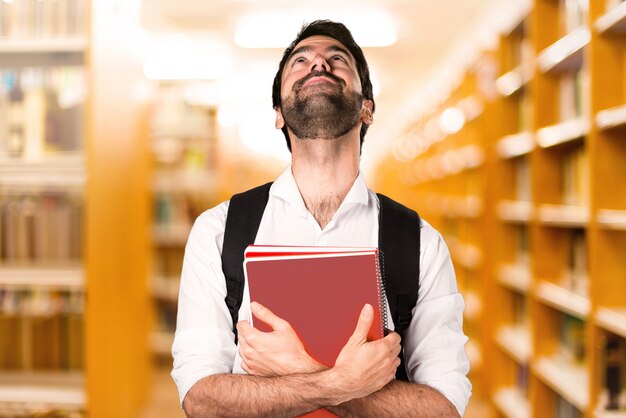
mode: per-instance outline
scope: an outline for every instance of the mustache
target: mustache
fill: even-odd
[[[303,84],[309,80],[314,77],[318,77],[322,76],[330,79],[343,87],[345,85],[345,81],[331,73],[324,71],[313,71],[296,82],[294,85],[294,90],[299,91]]]

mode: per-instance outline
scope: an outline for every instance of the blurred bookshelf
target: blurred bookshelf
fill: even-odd
[[[151,277],[152,300],[156,319],[150,338],[152,352],[157,364],[170,368],[172,363],[171,350],[176,324],[177,305],[183,256],[188,236],[194,221],[203,211],[219,203],[216,183],[218,162],[217,147],[218,128],[217,123],[217,108],[211,105],[197,104],[188,100],[185,93],[189,88],[189,81],[157,81],[154,86],[155,93],[150,125],[152,172],[152,186],[151,191],[153,210],[152,240],[153,266]]]
[[[142,365],[147,349],[147,329],[140,318],[148,313],[147,305],[141,301],[148,258],[137,239],[125,248],[133,255],[134,267],[115,248],[123,237],[102,236],[103,228],[116,235],[122,229],[134,233],[147,227],[147,207],[128,205],[121,196],[141,189],[142,172],[138,112],[129,105],[119,106],[118,111],[127,110],[116,122],[131,129],[104,127],[100,116],[111,111],[110,100],[118,88],[104,88],[105,77],[115,77],[120,88],[129,83],[130,67],[103,75],[101,70],[104,54],[111,54],[104,46],[102,27],[111,14],[101,13],[112,6],[103,1],[69,0],[44,1],[17,0],[0,2],[0,416],[38,416],[80,417],[85,416],[132,416],[145,395],[147,377]],[[133,345],[128,354],[137,365],[134,370],[117,357],[123,345]],[[112,311],[119,315],[138,318],[134,324],[106,325],[113,318]],[[117,152],[129,155],[124,162],[112,163],[105,157],[114,145]],[[122,181],[109,174],[125,166],[133,166]],[[136,224],[129,230],[125,218],[113,214],[121,207]],[[132,392],[116,384],[114,380],[126,380],[136,388]],[[119,54],[108,61],[126,65],[128,60]],[[119,337],[132,329],[134,336],[124,340]],[[112,138],[127,140],[126,146],[111,142]]]
[[[414,208],[441,232],[449,245],[461,291],[467,301],[464,328],[471,341],[466,351],[483,360],[470,371],[475,397],[490,399],[492,417],[626,417],[626,262],[623,256],[626,245],[626,186],[622,179],[626,162],[626,22],[626,3],[619,0],[533,0],[511,9],[511,24],[501,31],[497,49],[482,52],[465,70],[464,77],[448,87],[449,93],[416,119],[395,142],[393,151],[379,166],[380,178],[377,188]],[[474,119],[466,116],[458,129],[448,130],[444,116],[469,94],[481,103],[482,113]],[[481,209],[477,217],[464,218],[448,203],[472,197]],[[472,147],[474,155],[482,155],[482,163],[470,169],[455,169],[460,150]],[[481,256],[468,264],[466,248]],[[485,70],[485,59],[493,59],[496,70]]]

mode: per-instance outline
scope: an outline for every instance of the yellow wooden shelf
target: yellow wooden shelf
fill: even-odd
[[[523,416],[556,416],[555,391],[577,407],[585,417],[593,415],[602,383],[602,366],[594,350],[603,331],[625,336],[626,306],[623,275],[626,263],[616,250],[626,244],[626,206],[621,172],[626,164],[623,138],[626,131],[625,68],[626,30],[626,1],[608,9],[607,0],[589,0],[588,9],[553,0],[528,0],[528,15],[504,18],[497,48],[481,53],[432,105],[412,119],[405,132],[422,129],[446,108],[457,104],[461,98],[477,96],[483,102],[482,116],[456,133],[431,143],[428,149],[408,163],[390,155],[382,165],[380,187],[405,199],[426,217],[445,236],[462,287],[472,292],[467,314],[471,341],[483,351],[485,366],[471,373],[485,386],[501,416],[514,416],[519,410]],[[560,320],[564,313],[584,320],[585,346],[588,350],[585,367],[562,363],[559,359],[546,358],[559,343]],[[495,394],[515,384],[515,363],[534,362],[534,373],[526,392],[526,407],[512,407],[516,393],[496,399]],[[527,329],[518,334],[510,318],[504,325],[488,313],[488,307],[498,306],[512,316],[519,298],[530,304]],[[462,199],[469,195],[482,199],[480,215],[468,222]],[[491,354],[497,354],[493,361],[501,360],[506,370],[493,370]],[[473,297],[480,295],[483,311],[478,318]],[[407,181],[406,172],[419,173],[417,182]],[[488,77],[479,71],[487,61],[491,65]],[[563,37],[564,29],[580,26]]]
[[[523,365],[530,361],[532,350],[532,346],[529,329],[518,326],[502,326],[496,333],[495,340],[499,347],[515,360],[518,364]]]
[[[505,264],[498,267],[497,278],[498,282],[503,285],[522,294],[526,294],[530,288],[532,280],[529,268],[512,264]]]
[[[497,208],[498,217],[502,221],[516,223],[528,223],[533,219],[535,210],[532,202],[524,201],[519,201],[503,200],[498,203]]]
[[[597,418],[626,418],[626,410],[616,411],[599,410],[594,412],[594,417]]]
[[[530,418],[531,415],[530,410],[530,404],[528,400],[524,395],[521,390],[515,387],[500,388],[492,397],[494,403],[499,412],[507,418]]]
[[[463,99],[456,103],[456,107],[461,110],[465,116],[465,122],[469,123],[475,120],[482,114],[484,110],[484,106],[481,99],[476,96],[472,95]]]
[[[626,308],[619,308],[599,307],[596,312],[595,315],[596,324],[600,327],[604,329],[626,338]]]
[[[44,372],[27,372],[19,373],[1,372],[0,377],[0,412],[3,407],[14,412],[18,410],[24,413],[33,413],[48,409],[60,408],[64,410],[84,410],[86,405],[85,380],[83,373],[71,372],[56,372],[52,373]]]
[[[21,188],[44,187],[48,189],[75,190],[84,188],[86,177],[86,164],[84,156],[74,153],[68,153],[35,158],[23,159],[5,157],[0,157],[0,186],[17,187]]]
[[[595,121],[596,125],[599,129],[604,130],[620,127],[626,126],[626,104],[599,111],[596,115]],[[626,6],[625,2],[622,6]]]
[[[54,290],[79,290],[83,289],[85,282],[85,272],[81,267],[67,268],[46,268],[24,267],[10,267],[0,266],[0,288],[9,289],[23,289],[42,288]]]
[[[578,69],[582,66],[583,56],[583,49],[589,42],[591,38],[590,32],[586,27],[582,27],[573,31],[544,50],[538,56],[537,61],[538,67],[541,72],[574,71]]]
[[[496,81],[496,87],[501,95],[506,97],[511,96],[520,91],[529,83],[532,78],[532,67],[527,64],[521,64],[520,66],[500,76]]]
[[[530,132],[521,132],[516,134],[508,135],[500,139],[496,145],[498,154],[502,158],[507,159],[529,154],[535,147],[534,135]]]
[[[34,69],[36,79],[43,68],[42,84],[35,79],[36,88],[53,89],[62,96],[69,92],[68,100],[59,99],[57,105],[69,105],[75,91],[68,91],[64,67],[76,67],[84,78],[83,112],[63,112],[49,121],[55,125],[68,123],[77,130],[80,146],[70,152],[58,154],[27,146],[22,157],[14,158],[5,152],[0,155],[0,193],[15,198],[33,193],[70,192],[81,208],[79,230],[64,233],[80,235],[82,244],[80,260],[74,261],[81,266],[42,266],[43,261],[27,260],[23,267],[12,265],[1,266],[2,281],[15,287],[40,286],[58,289],[80,289],[70,309],[80,314],[80,335],[75,335],[82,366],[76,384],[62,382],[73,379],[60,370],[44,375],[37,373],[33,375],[7,373],[6,367],[12,363],[5,350],[1,350],[0,392],[7,397],[0,399],[1,408],[11,407],[3,401],[27,402],[26,407],[52,406],[64,410],[82,410],[87,416],[126,418],[135,417],[147,396],[150,380],[150,364],[148,338],[150,311],[148,281],[150,235],[149,168],[150,149],[147,142],[149,97],[136,98],[137,86],[146,85],[140,61],[134,54],[139,51],[128,46],[128,37],[112,36],[109,29],[134,13],[131,6],[122,2],[80,0],[81,6],[65,17],[85,27],[82,36],[48,37],[44,39],[0,39],[0,52],[3,68]],[[28,17],[27,2],[15,2],[21,13],[5,15],[3,23],[23,25]],[[32,339],[50,341],[63,338],[63,329],[42,329],[34,327]],[[55,315],[65,312],[66,306],[47,308]],[[17,349],[28,355],[28,344],[20,344],[16,339]],[[17,74],[26,91],[27,87],[27,73]],[[17,319],[41,313],[19,311]],[[13,337],[3,327],[0,339]],[[37,116],[24,114],[24,124]]]
[[[475,145],[467,145],[459,150],[463,156],[463,163],[464,161],[463,169],[466,170],[474,169],[480,167],[484,163],[485,157],[485,153],[481,146]]]
[[[596,214],[596,221],[599,227],[604,229],[617,230],[626,230],[626,210],[619,210],[599,209]]]
[[[584,365],[573,364],[562,358],[554,358],[542,357],[532,364],[532,371],[546,384],[562,397],[581,411],[585,411],[589,404],[589,379]]]
[[[626,33],[626,3],[622,3],[609,10],[597,19],[594,24],[594,29],[599,33]]]
[[[77,36],[67,37],[32,39],[0,39],[0,53],[13,54],[39,54],[62,53],[82,53],[87,50],[88,42],[87,37]]]
[[[586,319],[590,313],[591,307],[589,299],[547,281],[543,281],[536,287],[536,297],[545,304],[560,311],[577,317],[582,319]]]
[[[561,227],[575,227],[584,228],[589,223],[590,217],[590,212],[588,207],[580,206],[558,205],[545,204],[539,206],[537,218],[540,222],[545,225]]]
[[[587,116],[581,116],[576,118],[553,125],[542,128],[537,131],[536,136],[538,145],[543,148],[548,148],[568,143],[582,139],[589,133],[590,128]]]

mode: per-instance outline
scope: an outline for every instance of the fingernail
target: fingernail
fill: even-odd
[[[366,304],[363,309],[363,314],[369,315],[373,314],[373,309],[371,305],[370,304]]]

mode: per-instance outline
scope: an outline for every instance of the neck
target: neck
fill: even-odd
[[[329,223],[352,186],[359,172],[359,140],[358,133],[351,132],[344,137],[334,139],[300,140],[291,135],[292,141],[292,171],[300,192],[307,208],[322,229]]]

